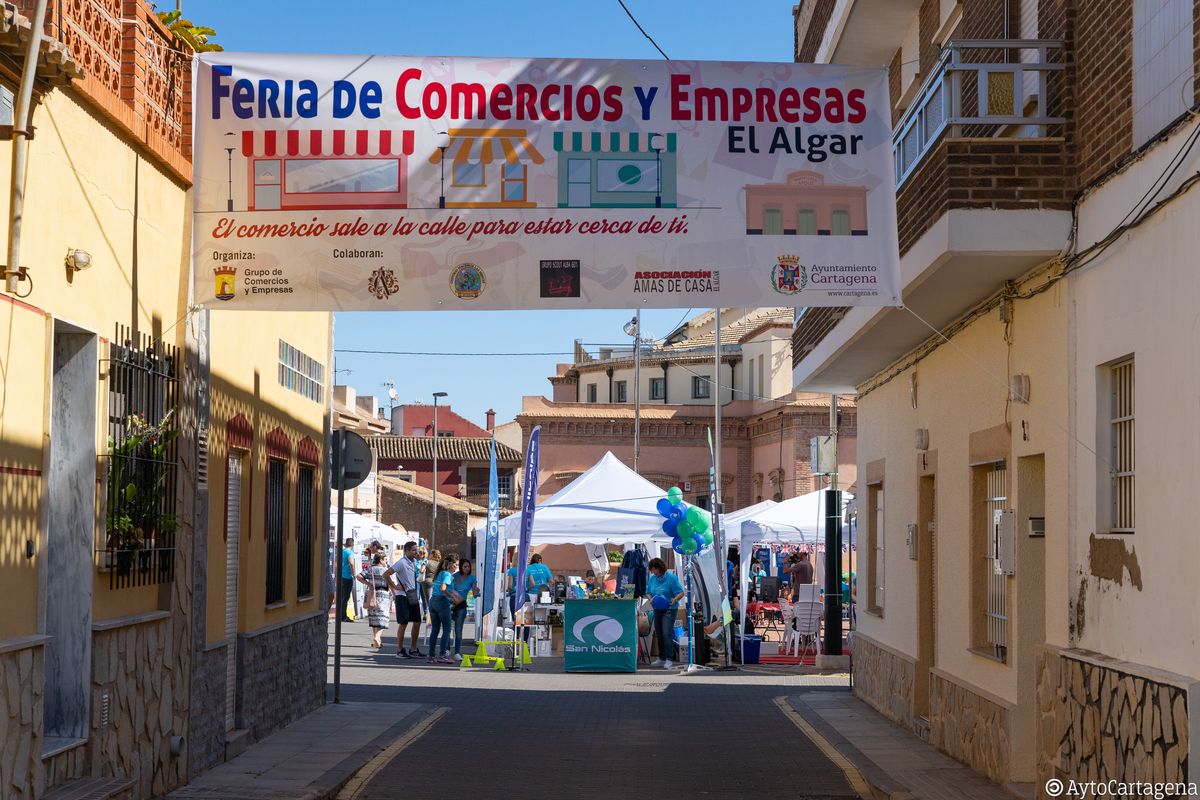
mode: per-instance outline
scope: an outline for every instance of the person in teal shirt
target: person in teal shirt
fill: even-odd
[[[452,591],[453,577],[458,565],[458,558],[452,554],[442,559],[432,585],[429,602],[431,625],[428,643],[429,647],[428,663],[454,663],[449,657],[449,650],[452,627]],[[440,650],[438,646],[439,633],[441,637]]]
[[[525,571],[526,581],[526,593],[533,594],[540,591],[544,587],[548,587],[553,579],[552,573],[547,566],[542,563],[542,555],[535,554],[530,557],[530,563]],[[515,565],[505,571],[511,582],[515,582],[517,569]]]
[[[472,561],[460,558],[458,571],[453,577],[450,589],[451,595],[454,630],[454,657],[456,661],[461,661],[462,634],[468,609],[467,599],[470,594],[479,595],[476,576],[473,574]]]
[[[650,666],[668,669],[672,668],[675,648],[673,637],[673,630],[679,604],[684,596],[684,589],[677,576],[666,569],[666,563],[660,558],[652,558],[648,565],[650,576],[647,583],[647,592],[651,597],[662,596],[666,598],[670,608],[659,608],[661,601],[654,607],[653,628],[659,643],[659,658]]]
[[[341,555],[341,564],[339,586],[340,592],[338,608],[338,614],[343,622],[354,622],[347,614],[347,607],[353,595],[355,574],[353,550],[354,540],[351,536],[344,539]]]

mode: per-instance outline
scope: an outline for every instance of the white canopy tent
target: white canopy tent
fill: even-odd
[[[608,451],[599,461],[565,487],[537,506],[531,536],[531,546],[554,544],[649,544],[653,541],[669,542],[670,538],[662,530],[663,519],[656,507],[657,501],[665,496],[665,491],[636,473]],[[507,544],[519,541],[522,514],[517,513],[501,521],[501,538]]]
[[[742,517],[738,531],[730,530],[729,541],[739,543],[740,579],[744,584],[755,545],[781,543],[818,545],[824,543],[825,531],[825,496],[829,489],[823,489],[783,501],[761,511]],[[740,630],[745,631],[746,603],[744,595],[740,604]],[[843,519],[847,505],[853,500],[853,495],[842,491],[842,515]],[[824,576],[819,572],[813,576],[818,585]]]
[[[656,508],[657,501],[665,496],[665,491],[633,471],[610,452],[566,486],[536,506],[530,546],[566,544],[587,545],[619,545],[627,548],[636,545],[669,544],[671,538],[662,531],[663,518]],[[500,521],[499,553],[503,553],[506,546],[517,546],[520,538],[522,513],[516,513]],[[476,554],[478,563],[482,566],[486,539],[486,527],[476,528]],[[499,568],[491,578],[499,583]],[[497,598],[503,596],[497,585]]]

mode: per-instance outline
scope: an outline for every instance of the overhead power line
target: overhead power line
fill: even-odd
[[[655,48],[662,56],[665,60],[670,60],[670,58],[650,35],[646,31],[630,11],[623,0],[618,0],[619,4],[633,23],[642,34]]]

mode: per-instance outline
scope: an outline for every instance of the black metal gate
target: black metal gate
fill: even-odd
[[[166,583],[173,581],[177,517],[178,356],[176,348],[118,324],[108,352],[108,452],[105,529],[100,549],[104,567],[109,573],[110,589]]]

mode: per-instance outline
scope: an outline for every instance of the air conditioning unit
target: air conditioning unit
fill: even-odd
[[[810,475],[829,475],[837,472],[837,435],[829,435],[813,437],[810,442]]]
[[[996,509],[993,515],[991,546],[991,554],[996,563],[999,574],[1010,575],[1015,575],[1015,562],[1016,558],[1015,549],[1016,516],[1014,511],[1010,509]]]

